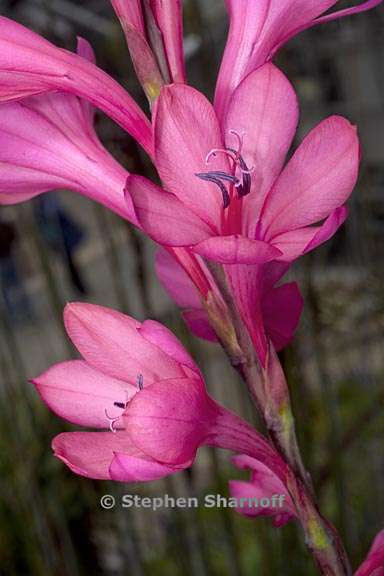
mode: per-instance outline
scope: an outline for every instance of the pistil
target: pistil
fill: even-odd
[[[223,198],[223,205],[224,209],[229,207],[231,199],[231,193],[225,184],[228,183],[236,189],[238,197],[242,198],[251,192],[251,174],[255,168],[249,169],[244,159],[241,154],[243,143],[243,136],[234,130],[230,130],[229,133],[235,136],[238,141],[238,149],[229,147],[212,149],[206,156],[205,163],[208,165],[211,159],[219,154],[225,154],[233,163],[233,175],[222,171],[214,171],[194,174],[200,179],[214,183],[220,188]],[[240,172],[240,178],[234,174],[237,168]]]

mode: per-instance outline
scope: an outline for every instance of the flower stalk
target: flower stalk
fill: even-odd
[[[294,504],[305,535],[305,541],[321,573],[326,576],[348,576],[352,574],[347,555],[337,531],[321,514],[316,504],[310,475],[306,470],[302,459],[295,430],[295,422],[290,400],[289,390],[283,371],[276,353],[270,344],[265,367],[261,364],[256,354],[252,340],[238,311],[225,274],[223,267],[215,263],[210,263],[209,268],[227,306],[232,319],[237,344],[236,350],[232,343],[224,342],[223,346],[230,359],[232,365],[237,369],[245,383],[267,429],[272,442],[287,464],[287,487]],[[225,334],[218,320],[213,326],[221,340]],[[211,321],[215,322],[215,316],[209,314],[210,302],[206,301],[206,305]]]

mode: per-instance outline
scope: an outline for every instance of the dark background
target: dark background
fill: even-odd
[[[299,576],[314,575],[311,559],[307,555],[297,526],[274,529],[268,519],[248,520],[229,510],[123,510],[118,506],[112,511],[101,510],[99,499],[102,494],[179,495],[227,494],[227,480],[240,475],[231,466],[228,454],[202,449],[191,471],[157,483],[127,486],[105,482],[93,482],[74,475],[51,455],[50,442],[55,434],[72,428],[47,410],[28,381],[53,363],[76,355],[63,331],[61,311],[66,301],[80,299],[111,306],[140,318],[157,318],[175,331],[202,365],[211,394],[252,421],[256,417],[246,393],[219,349],[193,340],[187,333],[175,307],[162,290],[153,272],[153,246],[131,227],[101,207],[72,193],[61,191],[57,194],[69,219],[81,233],[78,248],[74,251],[72,275],[65,258],[47,242],[39,224],[36,200],[16,207],[1,207],[1,217],[12,223],[18,232],[13,251],[17,271],[17,300],[7,307],[4,298],[0,299],[0,573],[5,576],[140,576],[145,574]],[[322,507],[339,529],[356,566],[363,558],[375,533],[384,526],[384,480],[383,353],[384,299],[383,289],[384,177],[384,8],[304,32],[281,51],[278,61],[298,91],[302,110],[299,138],[325,116],[339,112],[358,125],[363,155],[359,184],[352,197],[348,222],[332,241],[293,267],[305,297],[305,309],[296,339],[282,356],[292,392],[302,450],[316,485]],[[65,48],[74,49],[78,33],[91,41],[100,66],[117,78],[146,109],[146,104],[131,67],[122,32],[107,0],[72,1],[66,0],[2,0],[0,12],[28,26]],[[211,96],[225,39],[227,22],[222,0],[185,2],[185,28],[189,81]],[[130,138],[101,114],[97,117],[98,131],[104,143],[129,170],[150,174],[150,168]]]

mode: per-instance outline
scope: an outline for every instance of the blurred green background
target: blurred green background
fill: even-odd
[[[154,245],[116,216],[85,199],[62,190],[55,195],[68,220],[80,235],[70,259],[64,257],[41,226],[39,201],[0,209],[1,219],[10,223],[15,233],[12,252],[17,272],[17,300],[0,298],[0,574],[4,576],[135,576],[164,574],[189,576],[256,575],[308,576],[315,573],[297,525],[274,529],[268,519],[249,520],[225,509],[160,510],[126,509],[103,510],[98,502],[103,494],[178,495],[227,494],[227,480],[242,475],[231,466],[228,454],[208,449],[201,450],[192,469],[163,481],[135,486],[92,481],[76,476],[52,456],[50,442],[55,434],[72,428],[47,410],[28,381],[53,363],[76,355],[63,330],[61,315],[66,301],[81,299],[117,308],[139,318],[156,318],[175,331],[202,366],[211,394],[252,422],[258,420],[244,388],[219,348],[196,341],[187,333],[175,307],[162,290],[153,272]],[[323,509],[340,530],[355,566],[363,559],[375,533],[384,526],[384,386],[383,330],[384,326],[383,259],[384,215],[384,8],[304,32],[284,48],[277,60],[298,90],[301,106],[301,122],[298,140],[317,122],[333,112],[345,115],[359,126],[363,157],[359,184],[352,198],[348,222],[332,241],[294,267],[292,274],[299,282],[305,298],[305,309],[296,339],[282,356],[292,392],[300,440],[307,466],[311,470]],[[91,41],[99,64],[126,86],[145,109],[146,104],[131,67],[123,36],[107,0],[2,0],[1,13],[31,27],[59,45],[74,50],[77,33]],[[212,92],[228,26],[223,0],[185,1],[185,42],[189,80],[210,96]],[[151,174],[150,166],[130,138],[106,118],[97,116],[98,131],[104,143],[130,171]]]

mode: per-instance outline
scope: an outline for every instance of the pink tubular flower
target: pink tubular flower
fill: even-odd
[[[297,102],[293,88],[283,74],[272,64],[266,64],[244,79],[233,95],[222,129],[226,136],[223,142],[219,123],[212,107],[202,94],[187,86],[175,85],[164,87],[157,102],[154,116],[155,162],[166,192],[142,177],[130,175],[127,188],[133,201],[138,219],[147,233],[160,244],[187,247],[203,257],[226,264],[261,264],[274,260],[290,262],[329,239],[346,218],[346,209],[343,205],[351,193],[357,179],[359,159],[359,144],[355,128],[344,118],[333,116],[325,120],[309,133],[283,169],[283,163],[294,136],[298,118]]]
[[[291,341],[299,321],[303,305],[303,300],[298,287],[295,282],[273,287],[275,282],[280,279],[276,276],[272,276],[264,267],[261,290],[261,304],[262,324],[265,328],[266,334],[271,340],[276,350],[281,350]],[[187,274],[165,250],[161,249],[156,254],[156,272],[165,289],[173,300],[183,309],[182,315],[189,328],[196,336],[214,342],[218,340],[209,323],[207,314],[203,307],[197,291]],[[286,271],[286,266],[279,268],[281,277]],[[205,269],[204,263],[200,260],[201,268]],[[253,302],[253,309],[257,306],[257,302]],[[257,275],[257,269],[252,272]]]
[[[227,43],[221,65],[216,87],[215,100],[215,108],[217,115],[221,119],[225,116],[232,93],[244,78],[273,57],[277,50],[290,39],[301,31],[318,24],[371,9],[380,4],[383,0],[368,0],[356,6],[320,16],[337,3],[337,0],[226,0],[230,21],[230,26]]]
[[[37,34],[11,20],[0,16],[0,101],[18,100],[27,96],[56,91],[72,94],[87,100],[107,114],[133,136],[148,153],[152,155],[152,133],[149,121],[139,107],[125,90],[107,74],[87,60],[66,50],[58,48]]]
[[[92,478],[125,481],[143,481],[159,478],[190,466],[200,445],[211,445],[244,452],[260,460],[284,481],[286,471],[284,463],[267,442],[243,420],[219,405],[207,395],[201,375],[196,365],[173,334],[160,324],[153,321],[138,322],[134,319],[109,309],[93,305],[75,303],[68,305],[65,311],[65,323],[68,333],[84,359],[56,364],[33,381],[43,399],[53,411],[73,423],[103,430],[99,432],[70,432],[61,434],[52,441],[55,455],[62,460],[76,473]]]
[[[14,204],[26,200],[46,191],[61,188],[73,190],[98,201],[132,222],[137,223],[132,204],[124,199],[124,187],[128,172],[118,163],[113,158],[101,144],[93,128],[93,121],[91,113],[86,104],[76,97],[71,95],[57,93],[40,96],[32,96],[17,102],[3,103],[0,107],[0,204]]]
[[[46,191],[58,188],[66,188],[80,193],[101,203],[133,223],[138,224],[131,202],[124,199],[124,188],[128,173],[109,153],[101,144],[93,127],[93,106],[71,94],[54,93],[27,97],[19,101],[0,104],[0,204],[12,204],[24,201]],[[93,61],[93,51],[85,40],[79,38],[78,53]]]
[[[251,477],[250,481],[246,481],[234,480],[229,482],[230,496],[236,498],[238,504],[237,511],[242,514],[249,517],[268,516],[272,516],[274,526],[281,527],[297,516],[293,502],[283,482],[268,468],[260,462],[253,458],[243,455],[239,455],[232,458],[232,462],[240,469],[251,470]]]
[[[0,204],[13,204],[21,202],[47,191],[60,188],[73,190],[101,203],[133,223],[138,224],[131,202],[124,199],[124,187],[128,173],[108,152],[100,143],[93,128],[92,115],[86,104],[73,95],[55,94],[29,97],[19,102],[4,103],[0,107]]]
[[[381,530],[375,538],[367,557],[355,573],[355,576],[384,576],[384,530]]]

